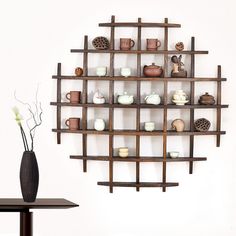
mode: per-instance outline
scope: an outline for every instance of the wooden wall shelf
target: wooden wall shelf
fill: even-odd
[[[107,161],[109,164],[109,177],[108,181],[100,181],[97,185],[108,186],[111,193],[114,187],[135,187],[137,192],[143,187],[160,187],[165,192],[167,187],[179,186],[178,182],[167,182],[167,162],[189,162],[189,173],[193,174],[193,162],[206,161],[207,157],[194,157],[194,140],[195,136],[201,136],[212,135],[216,136],[216,146],[220,147],[220,137],[227,132],[221,130],[221,109],[229,107],[221,103],[222,83],[228,79],[221,77],[221,66],[217,67],[217,77],[195,77],[195,56],[199,54],[208,54],[208,51],[195,49],[195,38],[191,37],[191,48],[183,51],[169,50],[168,46],[169,42],[168,37],[169,29],[182,27],[180,24],[170,23],[166,17],[163,23],[153,23],[143,22],[139,17],[137,22],[115,22],[115,16],[112,16],[110,23],[99,23],[100,27],[110,27],[110,46],[108,50],[89,49],[88,36],[84,36],[84,47],[81,49],[71,49],[71,53],[80,53],[83,57],[83,76],[80,77],[72,75],[62,75],[61,70],[61,63],[58,63],[57,74],[51,77],[57,81],[57,100],[49,104],[55,106],[57,111],[56,128],[51,130],[57,134],[57,143],[61,144],[61,134],[82,134],[82,153],[78,155],[70,155],[71,159],[83,160],[83,171],[87,172],[87,161]],[[136,46],[135,50],[124,51],[116,49],[115,44],[115,27],[133,27],[137,28],[137,33]],[[162,50],[152,51],[143,50],[141,46],[142,34],[142,28],[147,28],[158,27],[163,28],[164,34],[164,38]],[[159,82],[163,82],[163,91],[162,104],[156,105],[143,104],[141,98],[141,85],[143,81]],[[125,105],[117,104],[114,95],[114,85],[116,81],[135,81],[136,90],[135,103],[130,105]],[[184,82],[189,83],[190,89],[189,103],[183,106],[179,106],[172,104],[168,104],[168,83],[172,82]],[[212,82],[217,84],[216,103],[213,105],[203,105],[195,104],[195,82]],[[135,75],[129,77],[115,76],[114,69],[115,54],[134,54],[137,58],[136,62],[137,66]],[[169,55],[180,54],[190,55],[190,70],[187,78],[171,78],[168,69],[169,61]],[[164,58],[163,73],[162,77],[147,78],[142,75],[141,59],[144,54],[149,55],[153,54]],[[141,109],[163,109],[163,122],[162,129],[151,132],[144,131],[141,126]],[[190,117],[190,129],[182,132],[177,132],[170,130],[167,118],[169,109],[188,109]],[[214,131],[197,132],[194,127],[195,113],[199,109],[216,109],[216,127]],[[106,104],[93,104],[88,101],[88,81],[107,81],[109,84],[109,96],[106,100]],[[116,108],[129,109],[135,109],[136,121],[136,127],[132,130],[118,130],[114,129],[114,111]],[[82,96],[81,103],[77,104],[62,102],[62,80],[79,80],[82,84]],[[167,147],[168,136],[189,136],[189,153],[187,157],[169,158]],[[107,76],[103,77],[94,76],[89,74],[90,70],[88,67],[88,58],[90,54],[107,54],[110,58],[109,72]],[[107,123],[107,129],[103,131],[98,131],[87,128],[87,114],[88,108],[93,109],[105,108],[108,109],[109,119]],[[135,136],[135,155],[124,158],[114,155],[114,137],[118,135],[125,136]],[[82,109],[82,124],[79,130],[72,131],[62,127],[62,122],[61,115],[63,107],[70,107],[74,109],[78,108]],[[109,147],[108,154],[104,156],[88,155],[87,144],[87,139],[88,135],[105,135],[109,137]],[[158,156],[140,156],[140,138],[143,136],[162,137],[162,155]],[[127,162],[135,164],[136,177],[134,182],[115,182],[113,174],[114,162]],[[140,163],[145,162],[161,163],[162,167],[162,180],[159,182],[140,182]],[[205,88],[202,92],[204,94]]]

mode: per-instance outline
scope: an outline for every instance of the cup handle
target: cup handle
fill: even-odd
[[[161,41],[159,40],[157,40],[157,47],[160,47],[161,45]]]
[[[67,99],[70,100],[70,93],[67,93],[66,96]]]
[[[134,47],[135,43],[134,40],[131,39],[131,48]]]
[[[69,127],[69,120],[68,118],[65,122],[65,125]]]

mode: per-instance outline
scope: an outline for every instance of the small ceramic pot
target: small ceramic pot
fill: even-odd
[[[177,151],[173,151],[169,152],[170,157],[173,158],[177,158],[179,156],[179,152]]]
[[[200,96],[199,101],[198,100],[199,104],[206,105],[211,105],[215,104],[215,100],[214,97],[206,92],[204,95]]]
[[[78,67],[76,68],[75,69],[75,75],[79,77],[83,75],[83,69],[79,67]]]
[[[105,102],[105,98],[99,90],[97,90],[94,94],[93,99],[93,103],[96,104],[104,104]]]
[[[127,77],[131,75],[131,69],[129,68],[121,68],[121,75],[125,77]]]
[[[150,132],[154,130],[155,128],[155,123],[153,122],[146,122],[145,121],[144,126],[145,131],[149,131]]]
[[[127,147],[122,147],[118,149],[119,151],[119,156],[125,158],[123,157],[128,157],[129,153],[129,151]]]
[[[98,131],[103,131],[105,128],[105,121],[102,119],[96,119],[94,123],[94,129]]]
[[[143,74],[147,77],[160,77],[162,75],[163,71],[162,67],[160,66],[155,65],[155,63],[151,63],[153,64],[148,66],[146,64],[143,68]]]
[[[81,92],[79,91],[70,91],[70,92],[66,94],[66,98],[71,102],[69,103],[79,103],[80,101]]]
[[[133,103],[134,102],[134,98],[133,95],[128,95],[127,92],[123,92],[125,93],[122,95],[118,95],[118,102],[119,104],[128,105]]]
[[[176,90],[174,94],[173,93],[172,101],[177,105],[183,105],[188,102],[186,93],[182,90]]]
[[[96,71],[97,76],[102,77],[102,76],[106,76],[107,72],[107,67],[98,67],[97,66]]]
[[[79,130],[80,126],[80,118],[70,118],[65,121],[65,125],[69,127],[69,130],[76,131],[74,130]]]

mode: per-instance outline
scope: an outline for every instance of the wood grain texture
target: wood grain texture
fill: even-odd
[[[133,187],[137,188],[144,187],[160,187],[164,188],[169,187],[179,186],[179,184],[174,182],[164,182],[166,183],[158,182],[138,182],[140,183],[132,182],[112,182],[112,183],[104,181],[104,182],[101,181],[96,184],[104,186],[121,187]]]
[[[217,109],[217,113],[216,122],[217,122],[216,126],[216,130],[219,131],[221,130],[221,110],[219,106]],[[217,83],[217,105],[220,106],[221,104],[221,92],[222,88],[221,83],[219,80]],[[217,76],[220,80],[221,76],[221,67],[222,66],[218,65],[217,70]],[[219,147],[220,145],[220,140],[221,136],[218,134],[217,133],[216,140],[216,146]]]
[[[57,118],[56,116],[57,129],[61,129],[61,107],[58,106],[57,109]],[[60,103],[61,101],[61,80],[57,80],[57,102]],[[58,63],[57,68],[57,76],[61,76],[61,63]],[[57,133],[57,144],[61,144],[61,134],[59,133]]]
[[[181,24],[169,23],[168,24],[162,23],[143,22],[117,22],[113,23],[99,23],[99,26],[102,27],[141,27],[139,28],[144,27],[158,27],[156,28],[160,27],[161,28],[166,27],[173,28],[177,28],[181,27]]]

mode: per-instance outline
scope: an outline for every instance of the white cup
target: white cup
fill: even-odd
[[[131,75],[131,69],[129,68],[121,68],[121,75],[125,77],[127,77]]]
[[[97,66],[96,71],[97,76],[101,77],[102,76],[106,76],[107,72],[107,67],[98,67]]]
[[[146,122],[145,121],[144,126],[145,131],[149,131],[149,132],[154,130],[155,128],[155,123],[153,122]]]
[[[94,129],[98,131],[103,131],[105,128],[105,121],[102,119],[96,119],[94,123]]]

